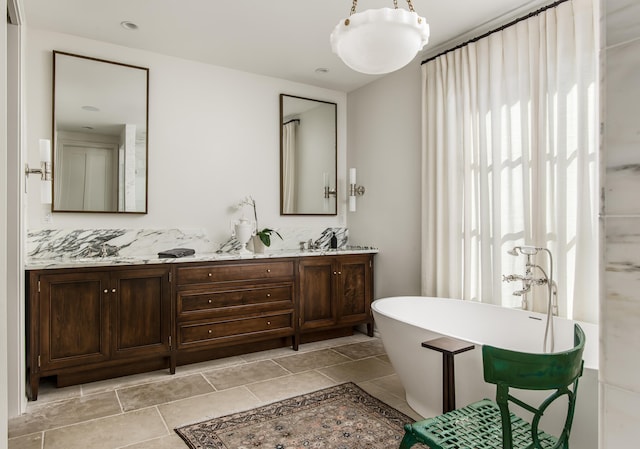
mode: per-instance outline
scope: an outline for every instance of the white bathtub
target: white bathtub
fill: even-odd
[[[495,386],[484,382],[483,378],[481,348],[485,344],[525,352],[542,352],[545,324],[545,315],[474,302],[451,299],[420,297],[394,297],[375,300],[372,305],[375,322],[391,362],[405,389],[407,403],[424,418],[442,413],[442,353],[421,347],[422,342],[443,336],[458,338],[476,344],[476,349],[455,355],[456,406],[462,406],[486,397],[495,398]],[[578,396],[571,438],[571,447],[578,449],[598,449],[598,329],[596,325],[579,322],[586,335],[586,342],[584,354],[584,372],[579,382]],[[554,317],[555,352],[573,347],[573,321]],[[563,422],[566,408],[553,410],[553,405],[543,419],[542,428],[558,435],[557,423]],[[525,397],[545,397],[539,392],[524,392]]]

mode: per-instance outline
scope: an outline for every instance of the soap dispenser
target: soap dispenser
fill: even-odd
[[[330,248],[333,249],[337,249],[337,238],[335,232],[333,232],[330,242]]]

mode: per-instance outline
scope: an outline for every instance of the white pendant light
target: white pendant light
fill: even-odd
[[[419,51],[427,44],[429,36],[429,26],[424,18],[419,16],[414,10],[411,0],[407,0],[409,10],[399,9],[395,0],[393,9],[389,8],[373,9],[358,13],[355,12],[357,0],[353,0],[350,17],[338,23],[330,37],[332,51],[338,55],[346,65],[356,71],[367,74],[379,74],[390,73],[403,67],[413,60]]]

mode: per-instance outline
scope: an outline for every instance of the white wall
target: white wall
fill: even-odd
[[[7,186],[3,185],[0,189],[0,449],[6,448],[8,433],[7,427],[8,407],[8,381],[7,370],[8,364],[6,339],[1,337],[7,333],[8,293],[10,288],[7,282],[7,240],[8,221],[9,217],[7,211]],[[0,26],[0,48],[4,51],[0,53],[0,136],[7,136],[7,25],[5,19]],[[5,184],[7,179],[7,167],[8,155],[6,138],[1,138],[0,143],[0,179]],[[5,0],[0,0],[0,9],[6,11],[7,5]]]
[[[43,222],[45,209],[39,204],[38,181],[34,175],[29,181],[28,210],[28,227],[78,228],[83,227],[166,228],[205,228],[214,241],[226,240],[229,234],[229,222],[236,217],[228,209],[247,195],[253,195],[257,202],[260,223],[267,227],[324,226],[345,225],[344,198],[337,217],[280,217],[279,209],[279,93],[285,93],[338,103],[338,170],[345,171],[346,117],[346,93],[339,92],[152,53],[79,38],[68,35],[41,31],[27,28],[26,38],[27,128],[27,163],[38,164],[38,139],[51,137],[52,80],[52,49],[147,67],[150,69],[149,116],[149,199],[148,215],[86,214],[55,213],[51,225]]]
[[[353,244],[377,245],[381,251],[376,258],[374,294],[376,298],[399,295],[419,295],[421,288],[420,282],[421,264],[421,102],[421,75],[420,60],[416,61],[404,68],[348,94],[348,166],[357,168],[357,184],[366,187],[366,193],[357,199],[357,211],[348,214],[348,222]]]
[[[640,112],[640,4],[637,0],[604,0],[604,39],[601,57],[603,64],[603,114],[604,132],[603,147],[605,176],[604,183],[604,237],[604,262],[601,266],[604,292],[601,301],[600,325],[601,343],[600,347],[601,415],[601,448],[606,449],[637,447],[640,439],[640,309],[640,239],[638,231],[640,227],[640,129],[638,120]]]

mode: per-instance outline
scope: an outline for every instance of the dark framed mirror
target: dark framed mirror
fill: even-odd
[[[52,211],[57,212],[90,212],[147,214],[148,184],[148,68],[136,66],[58,51],[53,51],[53,196]]]
[[[281,215],[337,215],[337,103],[289,95],[280,94],[280,171]]]

